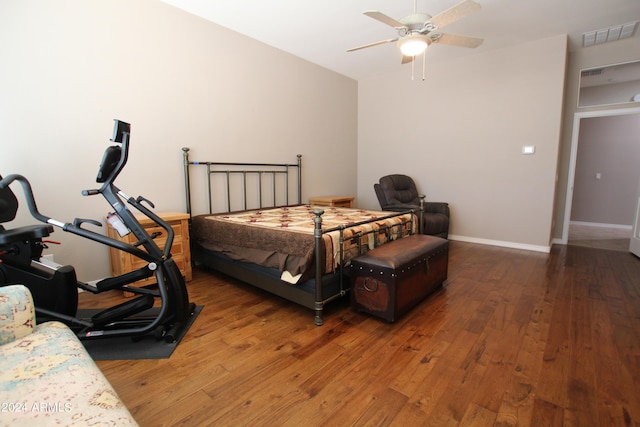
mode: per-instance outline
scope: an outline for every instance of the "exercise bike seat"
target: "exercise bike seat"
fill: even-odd
[[[53,232],[53,226],[46,224],[39,224],[35,225],[23,226],[7,230],[4,226],[0,225],[0,245],[5,245],[17,242],[36,239],[40,239],[47,236]],[[8,222],[15,219],[18,208],[18,202],[12,190],[8,187],[0,189],[0,224]],[[0,179],[2,179],[1,174]]]
[[[40,239],[49,235],[53,230],[53,226],[49,225],[33,225],[29,226],[25,226],[7,230],[0,230],[0,245],[4,245],[27,240]]]

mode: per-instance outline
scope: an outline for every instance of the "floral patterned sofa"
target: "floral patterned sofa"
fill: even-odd
[[[33,301],[29,290],[21,285],[0,286],[0,426],[30,425],[47,426],[86,426],[90,425],[109,426],[134,426],[138,425],[120,399],[113,388],[96,365],[74,333],[61,322],[48,322],[36,325]]]

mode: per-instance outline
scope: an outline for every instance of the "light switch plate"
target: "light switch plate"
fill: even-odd
[[[525,154],[534,154],[535,152],[535,146],[523,146],[522,149],[522,153]]]

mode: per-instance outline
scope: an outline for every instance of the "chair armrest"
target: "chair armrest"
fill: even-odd
[[[424,212],[431,213],[437,213],[446,215],[448,218],[450,215],[450,210],[447,202],[425,202],[424,207]]]
[[[443,214],[449,217],[450,215],[450,210],[447,202],[424,202],[424,213],[434,213]],[[384,207],[383,211],[390,211],[401,212],[414,209],[418,210],[420,206],[408,204],[396,204],[394,205],[389,205]]]
[[[25,286],[21,285],[0,286],[0,344],[5,344],[21,338],[32,333],[36,325],[35,310],[31,293]]]
[[[392,205],[386,205],[383,209],[384,211],[388,211],[401,212],[412,210],[419,210],[419,206],[418,205],[408,204],[394,204]]]

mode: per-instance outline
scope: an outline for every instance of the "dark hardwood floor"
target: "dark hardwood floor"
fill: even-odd
[[[639,426],[640,418],[640,260],[628,253],[573,246],[554,246],[550,254],[455,242],[450,245],[449,279],[444,288],[392,325],[352,311],[345,300],[329,306],[324,327],[314,326],[312,312],[205,270],[197,270],[188,286],[191,300],[205,308],[169,360],[105,361],[97,363],[141,426],[177,425],[250,426],[512,426]],[[81,307],[99,306],[94,295],[82,294]]]

